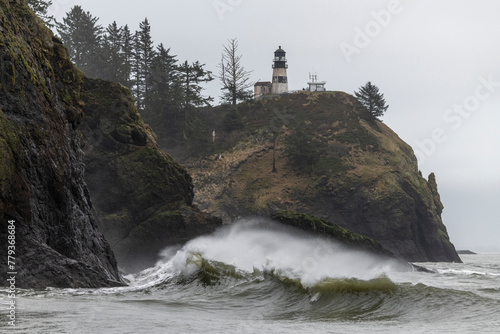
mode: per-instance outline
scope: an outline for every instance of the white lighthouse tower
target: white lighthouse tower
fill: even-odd
[[[288,91],[287,69],[288,67],[286,57],[286,52],[279,45],[279,49],[275,50],[275,55],[272,66],[273,70],[273,75],[271,92],[274,94],[278,94],[287,93]]]

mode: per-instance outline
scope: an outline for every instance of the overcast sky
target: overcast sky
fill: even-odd
[[[327,89],[352,93],[369,80],[378,86],[390,106],[383,120],[404,140],[413,147],[419,159],[419,167],[425,176],[435,171],[442,201],[444,205],[443,220],[457,249],[500,252],[500,220],[497,210],[500,203],[500,136],[497,130],[500,122],[500,1],[490,0],[463,1],[457,0],[420,1],[286,0],[120,0],[55,0],[50,12],[59,20],[76,4],[100,19],[99,23],[105,27],[115,19],[119,25],[128,24],[133,32],[145,17],[149,19],[155,44],[163,43],[181,61],[199,61],[206,64],[206,68],[216,73],[223,45],[231,38],[238,38],[244,68],[252,71],[251,80],[271,81],[273,52],[280,46],[287,52],[289,89],[298,90],[306,86],[310,72],[317,73],[319,81],[327,81]],[[207,87],[206,94],[218,98],[221,86],[215,81]]]

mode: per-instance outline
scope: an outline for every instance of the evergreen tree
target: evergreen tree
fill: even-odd
[[[364,86],[360,87],[359,91],[355,93],[356,98],[366,109],[369,112],[375,117],[379,117],[383,115],[389,106],[387,105],[383,94],[379,93],[379,88],[369,82]]]
[[[122,53],[123,29],[117,25],[116,21],[115,21],[107,27],[102,49],[103,57],[105,61],[101,73],[100,78],[111,81],[126,84],[129,79],[125,76],[124,61],[124,57]]]
[[[134,83],[135,95],[137,106],[140,111],[145,111],[147,105],[151,102],[150,89],[152,77],[152,64],[155,54],[154,46],[151,35],[151,28],[147,18],[142,22],[140,24],[140,30],[135,33],[135,53],[133,69],[135,81]]]
[[[53,16],[49,16],[48,13],[48,8],[53,4],[52,0],[47,1],[41,0],[27,0],[27,3],[30,8],[41,18],[48,27],[52,28],[54,27],[54,23],[53,23],[55,20]]]
[[[152,75],[150,92],[151,100],[149,107],[151,115],[154,119],[154,123],[159,122],[165,125],[170,126],[174,129],[177,125],[178,118],[177,116],[181,107],[180,106],[181,97],[182,93],[179,80],[179,74],[176,56],[170,54],[170,49],[166,49],[161,43],[157,48],[156,54],[152,64]]]
[[[183,92],[183,100],[182,107],[185,111],[187,120],[187,111],[192,107],[197,107],[209,104],[214,99],[211,97],[204,97],[201,93],[202,89],[201,83],[209,82],[213,80],[211,71],[207,71],[203,68],[206,64],[201,64],[197,61],[191,65],[186,61],[179,67],[180,75],[180,81]]]
[[[124,81],[123,85],[127,87],[132,90],[132,68],[134,60],[134,36],[129,29],[128,25],[125,25],[122,30],[122,36],[121,47],[122,47],[121,51],[123,64],[123,72],[122,74],[125,81]]]
[[[98,77],[100,64],[98,56],[101,49],[100,43],[102,36],[102,27],[97,24],[99,18],[93,16],[88,12],[84,12],[81,6],[76,5],[69,11],[63,19],[63,23],[57,23],[57,28],[62,40],[67,48],[70,56],[75,65],[83,71],[88,77]]]
[[[133,56],[131,64],[131,79],[130,86],[131,92],[136,104],[138,110],[143,110],[141,95],[141,66],[140,55],[136,48],[138,44],[138,34],[136,31],[133,37]]]
[[[230,39],[228,46],[223,46],[223,50],[221,62],[219,65],[219,73],[218,77],[222,83],[222,90],[225,92],[222,97],[224,101],[231,103],[235,105],[237,101],[250,99],[253,95],[253,92],[248,89],[254,85],[248,80],[250,80],[249,76],[251,72],[245,71],[245,70],[241,63],[242,56],[237,54],[238,48],[238,44],[237,39]]]
[[[109,25],[106,29],[106,39],[107,43],[109,43],[114,53],[119,54],[121,48],[122,36],[122,28],[118,26],[117,22],[113,20],[113,23]]]

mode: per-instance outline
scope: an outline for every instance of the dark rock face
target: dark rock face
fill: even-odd
[[[17,287],[31,288],[58,287],[100,287],[121,284],[114,256],[107,242],[99,231],[91,210],[90,196],[83,178],[84,174],[83,153],[80,147],[80,137],[76,129],[82,117],[80,98],[83,76],[71,63],[64,47],[28,8],[24,1],[15,2],[0,0],[0,211],[0,240],[2,254],[7,254],[7,225],[9,220],[14,220],[16,229],[16,253]],[[6,268],[2,267],[0,278],[5,283]]]
[[[100,80],[84,79],[83,99],[85,116],[82,125],[82,132],[85,138],[86,168],[85,177],[96,209],[100,227],[116,255],[120,267],[127,271],[135,272],[153,265],[157,260],[159,252],[168,245],[182,244],[194,237],[214,231],[217,226],[221,225],[222,221],[198,210],[192,206],[193,196],[193,187],[190,175],[168,155],[159,150],[154,133],[142,120],[138,114],[128,90],[122,86]]]
[[[436,262],[443,261],[462,262],[450,241],[441,218],[442,205],[437,192],[434,174],[430,174],[428,183],[425,179],[415,177],[401,171],[393,171],[386,174],[381,175],[373,180],[365,181],[351,179],[338,188],[322,193],[324,197],[318,199],[319,203],[328,203],[332,209],[328,212],[318,209],[324,217],[352,230],[375,239],[382,243],[387,249],[405,260],[415,262]]]

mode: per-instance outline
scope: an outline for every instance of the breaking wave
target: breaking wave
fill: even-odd
[[[163,290],[173,293],[203,294],[213,295],[232,305],[251,305],[255,306],[273,304],[278,311],[266,311],[266,316],[277,318],[340,319],[387,320],[418,316],[439,320],[450,311],[448,305],[456,306],[454,313],[457,317],[469,315],[463,311],[467,305],[491,305],[492,309],[480,310],[481,316],[486,316],[499,307],[500,301],[487,298],[471,292],[430,286],[417,282],[395,282],[390,278],[411,275],[412,268],[397,261],[350,249],[330,239],[309,235],[289,227],[282,226],[261,218],[246,219],[222,229],[211,235],[197,238],[180,247],[165,249],[162,260],[153,268],[147,269],[134,277],[130,288]]]
[[[409,270],[410,268],[395,260],[380,257],[365,252],[349,249],[329,239],[307,235],[290,227],[286,227],[261,219],[247,219],[218,231],[212,235],[197,238],[189,242],[181,248],[168,248],[162,254],[163,258],[155,267],[144,271],[134,278],[133,286],[150,286],[174,281],[183,282],[196,280],[205,285],[219,284],[229,279],[252,281],[273,278],[285,284],[294,285],[306,290],[336,289],[359,290],[377,288],[376,282],[384,281],[383,287],[387,289],[389,279],[385,276],[386,272]]]

